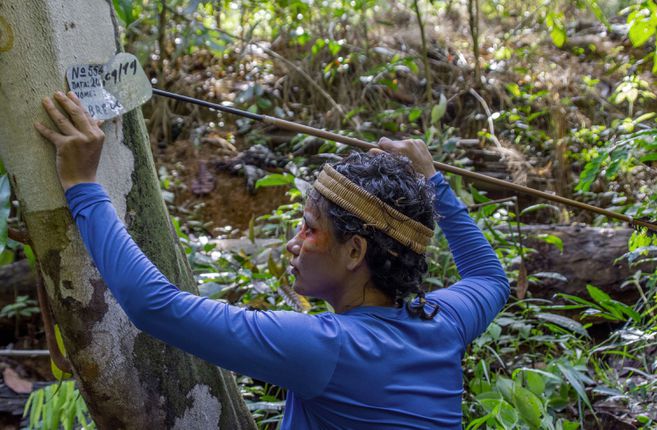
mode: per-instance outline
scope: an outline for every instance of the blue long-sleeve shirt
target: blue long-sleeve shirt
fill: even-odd
[[[451,287],[428,293],[427,302],[441,306],[434,320],[426,321],[409,315],[405,308],[361,306],[340,314],[327,313],[313,315],[284,311],[253,311],[187,293],[172,285],[138,248],[117,216],[108,196],[100,185],[93,183],[78,184],[66,192],[67,200],[84,242],[108,287],[133,323],[141,330],[217,365],[289,389],[282,429],[461,429],[462,372],[461,361],[466,345],[483,332],[506,302],[509,292],[508,282],[495,253],[439,172],[430,180],[436,190],[436,209],[441,218],[439,224],[447,239],[462,279]]]

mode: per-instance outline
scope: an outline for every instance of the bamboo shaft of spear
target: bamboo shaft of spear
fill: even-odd
[[[258,114],[173,93],[153,88],[153,93],[157,95],[171,98],[181,101],[195,104],[259,121],[290,131],[318,137],[366,150],[380,147],[376,144],[324,130],[266,115]],[[589,211],[626,222],[633,226],[640,226],[645,227],[653,231],[657,231],[657,225],[647,221],[633,218],[627,215],[615,212],[553,194],[492,177],[443,163],[434,161],[435,169],[509,189],[525,194]]]

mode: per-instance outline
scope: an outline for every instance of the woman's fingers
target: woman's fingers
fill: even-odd
[[[381,137],[378,144],[380,148],[388,152],[395,153],[402,153],[407,152],[412,145],[413,140],[392,140],[386,137]]]
[[[419,139],[393,140],[383,137],[379,140],[378,144],[380,148],[390,153],[403,155],[410,159],[416,171],[424,175],[428,178],[435,174],[435,170],[432,157],[425,143]]]
[[[42,103],[46,111],[51,119],[55,124],[62,134],[67,135],[71,135],[76,133],[77,131],[75,127],[67,117],[57,108],[52,100],[48,97],[43,99]]]
[[[34,126],[39,133],[45,138],[51,142],[57,147],[64,143],[68,136],[61,135],[63,134],[58,133],[38,122],[34,122]]]
[[[73,92],[69,92],[67,96],[58,91],[55,95],[57,101],[61,105],[71,118],[77,129],[85,134],[91,131],[91,123],[84,108],[80,102],[80,104],[76,103],[77,96]]]
[[[96,124],[100,121],[98,120],[93,120],[92,116],[91,115],[87,109],[82,103],[81,101],[73,91],[68,91],[67,95],[84,113],[87,119],[90,124]],[[102,121],[99,122],[102,124]]]

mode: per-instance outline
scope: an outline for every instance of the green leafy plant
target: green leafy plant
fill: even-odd
[[[654,35],[657,29],[657,4],[652,0],[645,0],[629,7],[625,12],[629,12],[627,18],[627,23],[629,27],[628,35],[631,42],[635,47],[640,47],[649,41]],[[655,48],[653,64],[653,73],[657,73],[657,44]]]
[[[575,188],[576,190],[587,191],[602,172],[607,180],[614,180],[620,172],[629,170],[641,163],[651,162],[657,160],[657,143],[654,139],[657,135],[657,129],[653,128],[630,134],[620,134],[619,138],[602,143],[605,146],[588,150],[588,159],[580,175],[579,181]],[[631,122],[632,127],[654,117],[654,112],[642,116]]]
[[[36,390],[31,393],[25,406],[23,417],[29,417],[28,430],[56,430],[62,428],[66,430],[73,430],[77,428],[92,430],[96,428],[94,422],[90,419],[87,407],[73,381],[62,381],[57,384],[50,385],[44,388]]]
[[[0,318],[13,318],[24,317],[28,318],[35,314],[40,312],[40,311],[35,300],[31,299],[26,295],[21,295],[17,297],[15,302],[4,306],[0,311]]]

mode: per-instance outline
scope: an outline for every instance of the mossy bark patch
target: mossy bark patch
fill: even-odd
[[[124,143],[130,148],[134,155],[135,163],[133,173],[133,186],[127,197],[127,209],[126,222],[128,231],[143,251],[169,280],[181,289],[189,292],[198,293],[191,271],[185,255],[178,243],[178,239],[161,196],[154,164],[148,143],[148,139],[140,108],[124,115],[123,125]]]

